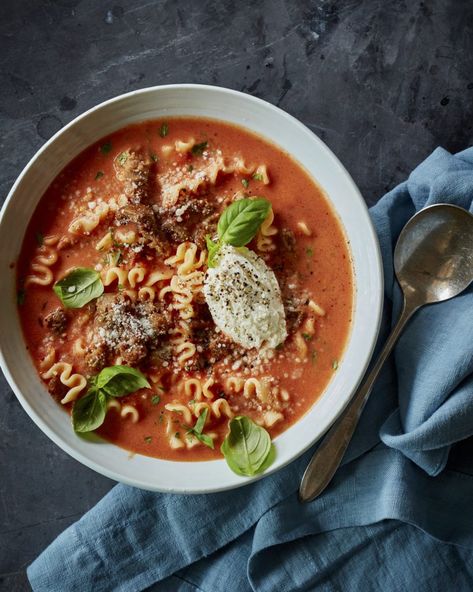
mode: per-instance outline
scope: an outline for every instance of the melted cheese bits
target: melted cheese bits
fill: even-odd
[[[206,274],[203,291],[212,316],[215,323],[226,335],[246,349],[259,348],[264,345],[274,348],[285,340],[287,336],[285,316],[280,289],[274,273],[261,258],[249,249],[238,249],[228,245],[223,247],[218,258],[218,265],[214,268],[209,268]]]

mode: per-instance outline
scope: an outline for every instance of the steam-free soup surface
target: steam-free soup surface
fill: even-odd
[[[60,173],[43,196],[31,220],[18,265],[19,309],[26,343],[34,363],[51,394],[67,410],[85,396],[93,379],[102,370],[118,364],[137,369],[152,386],[121,397],[108,397],[105,421],[97,430],[100,435],[126,449],[146,455],[175,460],[204,460],[221,457],[220,446],[227,432],[229,419],[243,414],[265,428],[273,438],[297,421],[321,395],[339,366],[350,330],[353,296],[353,280],[349,249],[337,217],[317,183],[283,150],[242,128],[206,119],[179,118],[142,123],[124,128],[86,149]],[[245,348],[229,339],[215,324],[202,292],[207,266],[206,234],[217,240],[217,223],[222,212],[237,200],[258,196],[269,200],[272,208],[254,239],[246,246],[260,256],[277,278],[284,308],[287,337],[277,348]],[[96,271],[105,293],[79,308],[66,308],[52,286],[78,267]],[[206,409],[204,433],[213,441],[213,449],[189,432]]]

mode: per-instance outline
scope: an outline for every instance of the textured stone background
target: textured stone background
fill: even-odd
[[[473,143],[473,3],[469,0],[385,0],[238,0],[101,1],[91,0],[1,0],[0,7],[0,194],[3,200],[17,175],[33,154],[58,129],[91,106],[123,92],[152,85],[181,82],[199,82],[231,87],[263,98],[289,111],[317,133],[341,159],[356,181],[370,205],[405,177],[438,144],[454,152]],[[11,592],[30,590],[23,570],[52,539],[99,500],[113,483],[70,459],[40,432],[24,413],[2,377],[0,387],[0,590]]]

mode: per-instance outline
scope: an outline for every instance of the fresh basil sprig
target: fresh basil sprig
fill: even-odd
[[[110,397],[121,397],[143,388],[150,388],[150,384],[142,373],[128,366],[117,365],[102,369],[100,373],[90,379],[90,388],[84,396],[74,402],[72,409],[72,423],[75,432],[89,432],[98,428],[104,422],[107,411],[107,402]]]
[[[93,431],[99,427],[104,422],[107,411],[107,396],[101,391],[93,387],[84,396],[74,402],[72,410],[72,420],[74,431],[81,433]]]
[[[208,267],[215,267],[218,254],[222,246],[226,244],[236,247],[242,247],[249,243],[255,236],[259,228],[266,218],[271,207],[271,203],[263,197],[239,199],[233,203],[223,211],[219,219],[217,229],[218,237],[218,241],[214,242],[209,235],[206,238],[208,253]]]
[[[191,434],[197,438],[201,442],[207,446],[213,449],[214,447],[214,443],[211,437],[203,433],[203,431],[207,418],[208,414],[208,410],[206,407],[203,412],[199,416],[194,427],[187,430],[187,434]]]
[[[138,390],[141,388],[150,388],[150,384],[141,372],[131,367],[122,365],[117,365],[104,368],[97,376],[94,381],[97,388],[103,391],[108,395],[112,397],[120,397]]]
[[[248,476],[252,476],[261,473],[273,463],[275,455],[275,450],[268,432],[262,427],[257,425],[249,418],[245,416],[237,416],[230,421],[229,426],[230,430],[221,446],[221,451],[225,458],[230,468],[239,475]]]
[[[80,308],[92,300],[97,298],[103,294],[104,287],[98,272],[92,269],[79,267],[75,269],[53,286],[54,291],[66,308]]]

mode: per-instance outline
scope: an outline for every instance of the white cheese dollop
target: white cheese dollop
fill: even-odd
[[[221,250],[216,268],[208,268],[205,278],[203,291],[213,319],[218,328],[234,341],[247,349],[260,348],[263,344],[272,348],[283,342],[287,336],[285,314],[279,286],[275,274],[257,254],[247,249],[240,250],[226,244]]]

